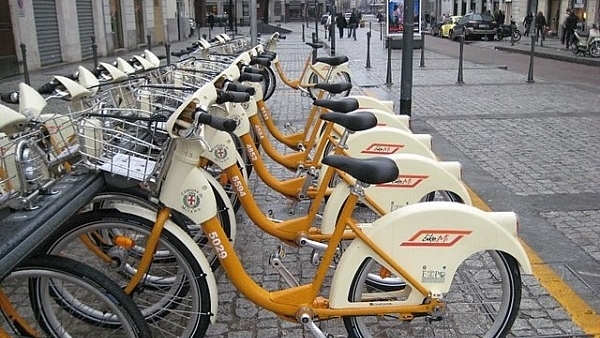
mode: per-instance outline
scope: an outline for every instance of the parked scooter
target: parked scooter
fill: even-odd
[[[600,57],[600,32],[596,24],[593,24],[591,28],[587,34],[583,32],[578,30],[575,31],[571,43],[571,48],[575,54],[589,55],[593,57]]]
[[[511,25],[512,27],[512,31],[513,39],[515,42],[520,40],[521,38],[521,34],[514,20],[511,20],[511,24],[509,25],[502,25],[498,28],[497,29],[496,36],[498,41],[502,41],[504,37],[505,38],[510,38],[511,36]]]

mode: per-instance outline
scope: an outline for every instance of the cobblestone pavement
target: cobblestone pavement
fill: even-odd
[[[562,84],[537,79],[535,84],[525,86],[525,76],[489,66],[465,62],[464,76],[469,79],[469,85],[455,86],[456,60],[442,54],[426,53],[426,68],[418,68],[419,52],[415,51],[413,73],[413,128],[416,132],[432,134],[434,150],[441,159],[461,161],[466,183],[494,210],[513,210],[521,216],[520,236],[596,313],[600,312],[600,208],[597,202],[600,195],[600,159],[597,155],[600,147],[600,98]],[[252,304],[236,291],[225,276],[219,276],[219,310],[217,323],[210,326],[207,337],[310,337],[298,324],[286,322],[271,313]],[[511,333],[515,337],[585,337],[594,334],[600,337],[600,332],[585,332],[574,318],[540,282],[536,276],[523,276],[524,287],[520,313]],[[357,40],[337,39],[337,55],[349,55],[354,85],[353,93],[374,95],[399,101],[400,83],[384,86],[386,76],[386,52],[375,38],[371,51],[372,69],[365,69],[365,48],[365,29],[358,30]],[[252,226],[244,212],[238,214],[238,240],[236,246],[248,271],[258,283],[270,290],[285,287],[282,278],[268,265],[268,257],[282,243]],[[288,121],[300,128],[310,106],[308,99],[279,83],[276,93],[268,104],[280,127]],[[278,51],[286,72],[292,77],[300,73],[302,65],[310,50],[302,41],[300,23],[283,26],[295,31],[279,44]],[[254,193],[264,211],[272,210],[275,218],[288,218],[289,203],[252,176]],[[288,254],[283,260],[289,270],[297,274],[300,281],[307,281],[314,271],[308,250],[287,247]],[[46,82],[50,74],[63,74],[74,66],[66,65],[33,74],[32,82],[39,84]],[[324,324],[325,330],[343,336],[341,320]],[[20,79],[13,78],[0,82],[0,92],[14,89]],[[289,178],[292,174],[270,163],[273,174],[281,178]],[[395,65],[400,63],[401,51],[395,50],[392,59]],[[400,79],[400,66],[394,68],[393,79]],[[301,203],[296,213],[301,214],[307,206]],[[184,42],[171,48],[176,51]],[[566,95],[573,100],[563,100]]]

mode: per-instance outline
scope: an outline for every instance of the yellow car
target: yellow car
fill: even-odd
[[[463,17],[461,16],[451,16],[446,23],[443,23],[440,27],[439,32],[439,36],[443,38],[446,37],[446,38],[450,38],[454,27],[458,21]]]

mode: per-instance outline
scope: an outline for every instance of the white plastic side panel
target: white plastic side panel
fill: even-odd
[[[100,82],[94,74],[86,68],[82,66],[78,66],[78,83],[89,90],[90,90],[92,96],[96,94],[99,89]]]
[[[27,122],[26,117],[10,108],[0,104],[0,131],[1,131],[7,134],[12,134],[18,132],[18,125]]]
[[[182,213],[191,219],[196,223],[199,224],[215,216],[217,212],[217,207],[214,195],[206,176],[210,175],[200,168],[197,168],[194,164],[184,163],[179,163],[172,166],[167,174],[160,193],[160,200],[167,206]]]
[[[516,215],[509,213],[503,213],[502,217],[505,221],[510,220],[512,224],[499,225],[488,213],[467,205],[445,202],[431,202],[411,205],[384,216],[373,223],[371,228],[364,229],[365,234],[413,276],[433,292],[442,293],[447,292],[456,270],[462,261],[475,253],[485,250],[499,250],[512,255],[521,265],[525,273],[530,274],[531,268],[528,258],[517,237],[512,234],[516,226]],[[345,251],[336,269],[331,285],[330,303],[332,308],[350,307],[354,305],[348,301],[350,286],[357,269],[365,257],[371,257],[382,263],[380,258],[357,238]],[[423,297],[413,290],[404,304],[416,305],[422,303]],[[377,302],[359,303],[363,306],[377,306]],[[507,227],[514,229],[507,232]],[[434,275],[435,279],[427,277]]]
[[[371,185],[365,189],[365,193],[378,205],[388,212],[392,211],[410,204],[418,203],[427,194],[434,191],[449,191],[456,194],[467,204],[472,204],[467,191],[459,177],[444,169],[443,162],[435,161],[419,155],[407,154],[387,155],[396,162],[400,173],[397,180],[385,184]]]
[[[237,151],[234,142],[229,134],[225,132],[219,131],[208,126],[204,126],[204,135],[206,140],[211,147],[211,151],[203,151],[202,156],[208,159],[221,168],[227,168],[231,166],[235,166],[238,158],[236,157]]]
[[[377,127],[369,130],[353,133],[348,139],[347,143],[348,147],[347,154],[354,157],[358,157],[366,155],[376,156],[387,155],[402,153],[415,154],[427,157],[436,160],[438,159],[431,150],[431,136],[427,134],[414,134],[391,127]]]
[[[28,85],[24,83],[19,83],[19,113],[25,116],[29,120],[37,120],[42,110],[46,107],[47,103],[42,95],[38,93],[35,89]]]
[[[359,95],[349,95],[348,98],[353,98],[359,101],[359,109],[378,109],[389,113],[394,115],[393,101],[389,100],[379,100],[375,98],[369,96]],[[402,115],[407,117],[407,115]]]
[[[126,74],[132,74],[136,72],[136,69],[128,62],[122,58],[120,57],[119,56],[116,60],[117,68]]]
[[[223,188],[219,182],[211,175],[207,175],[206,178],[224,203],[227,210],[228,215],[230,224],[230,237],[232,244],[235,242],[237,226],[237,222],[236,218],[235,211],[227,193]]]

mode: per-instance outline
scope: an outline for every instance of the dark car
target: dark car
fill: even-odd
[[[463,16],[456,24],[453,29],[452,34],[450,37],[453,41],[459,38],[461,34],[464,35],[465,39],[480,39],[484,36],[487,36],[488,40],[493,40],[496,33],[497,25],[495,19],[491,14],[485,13],[468,13]]]

